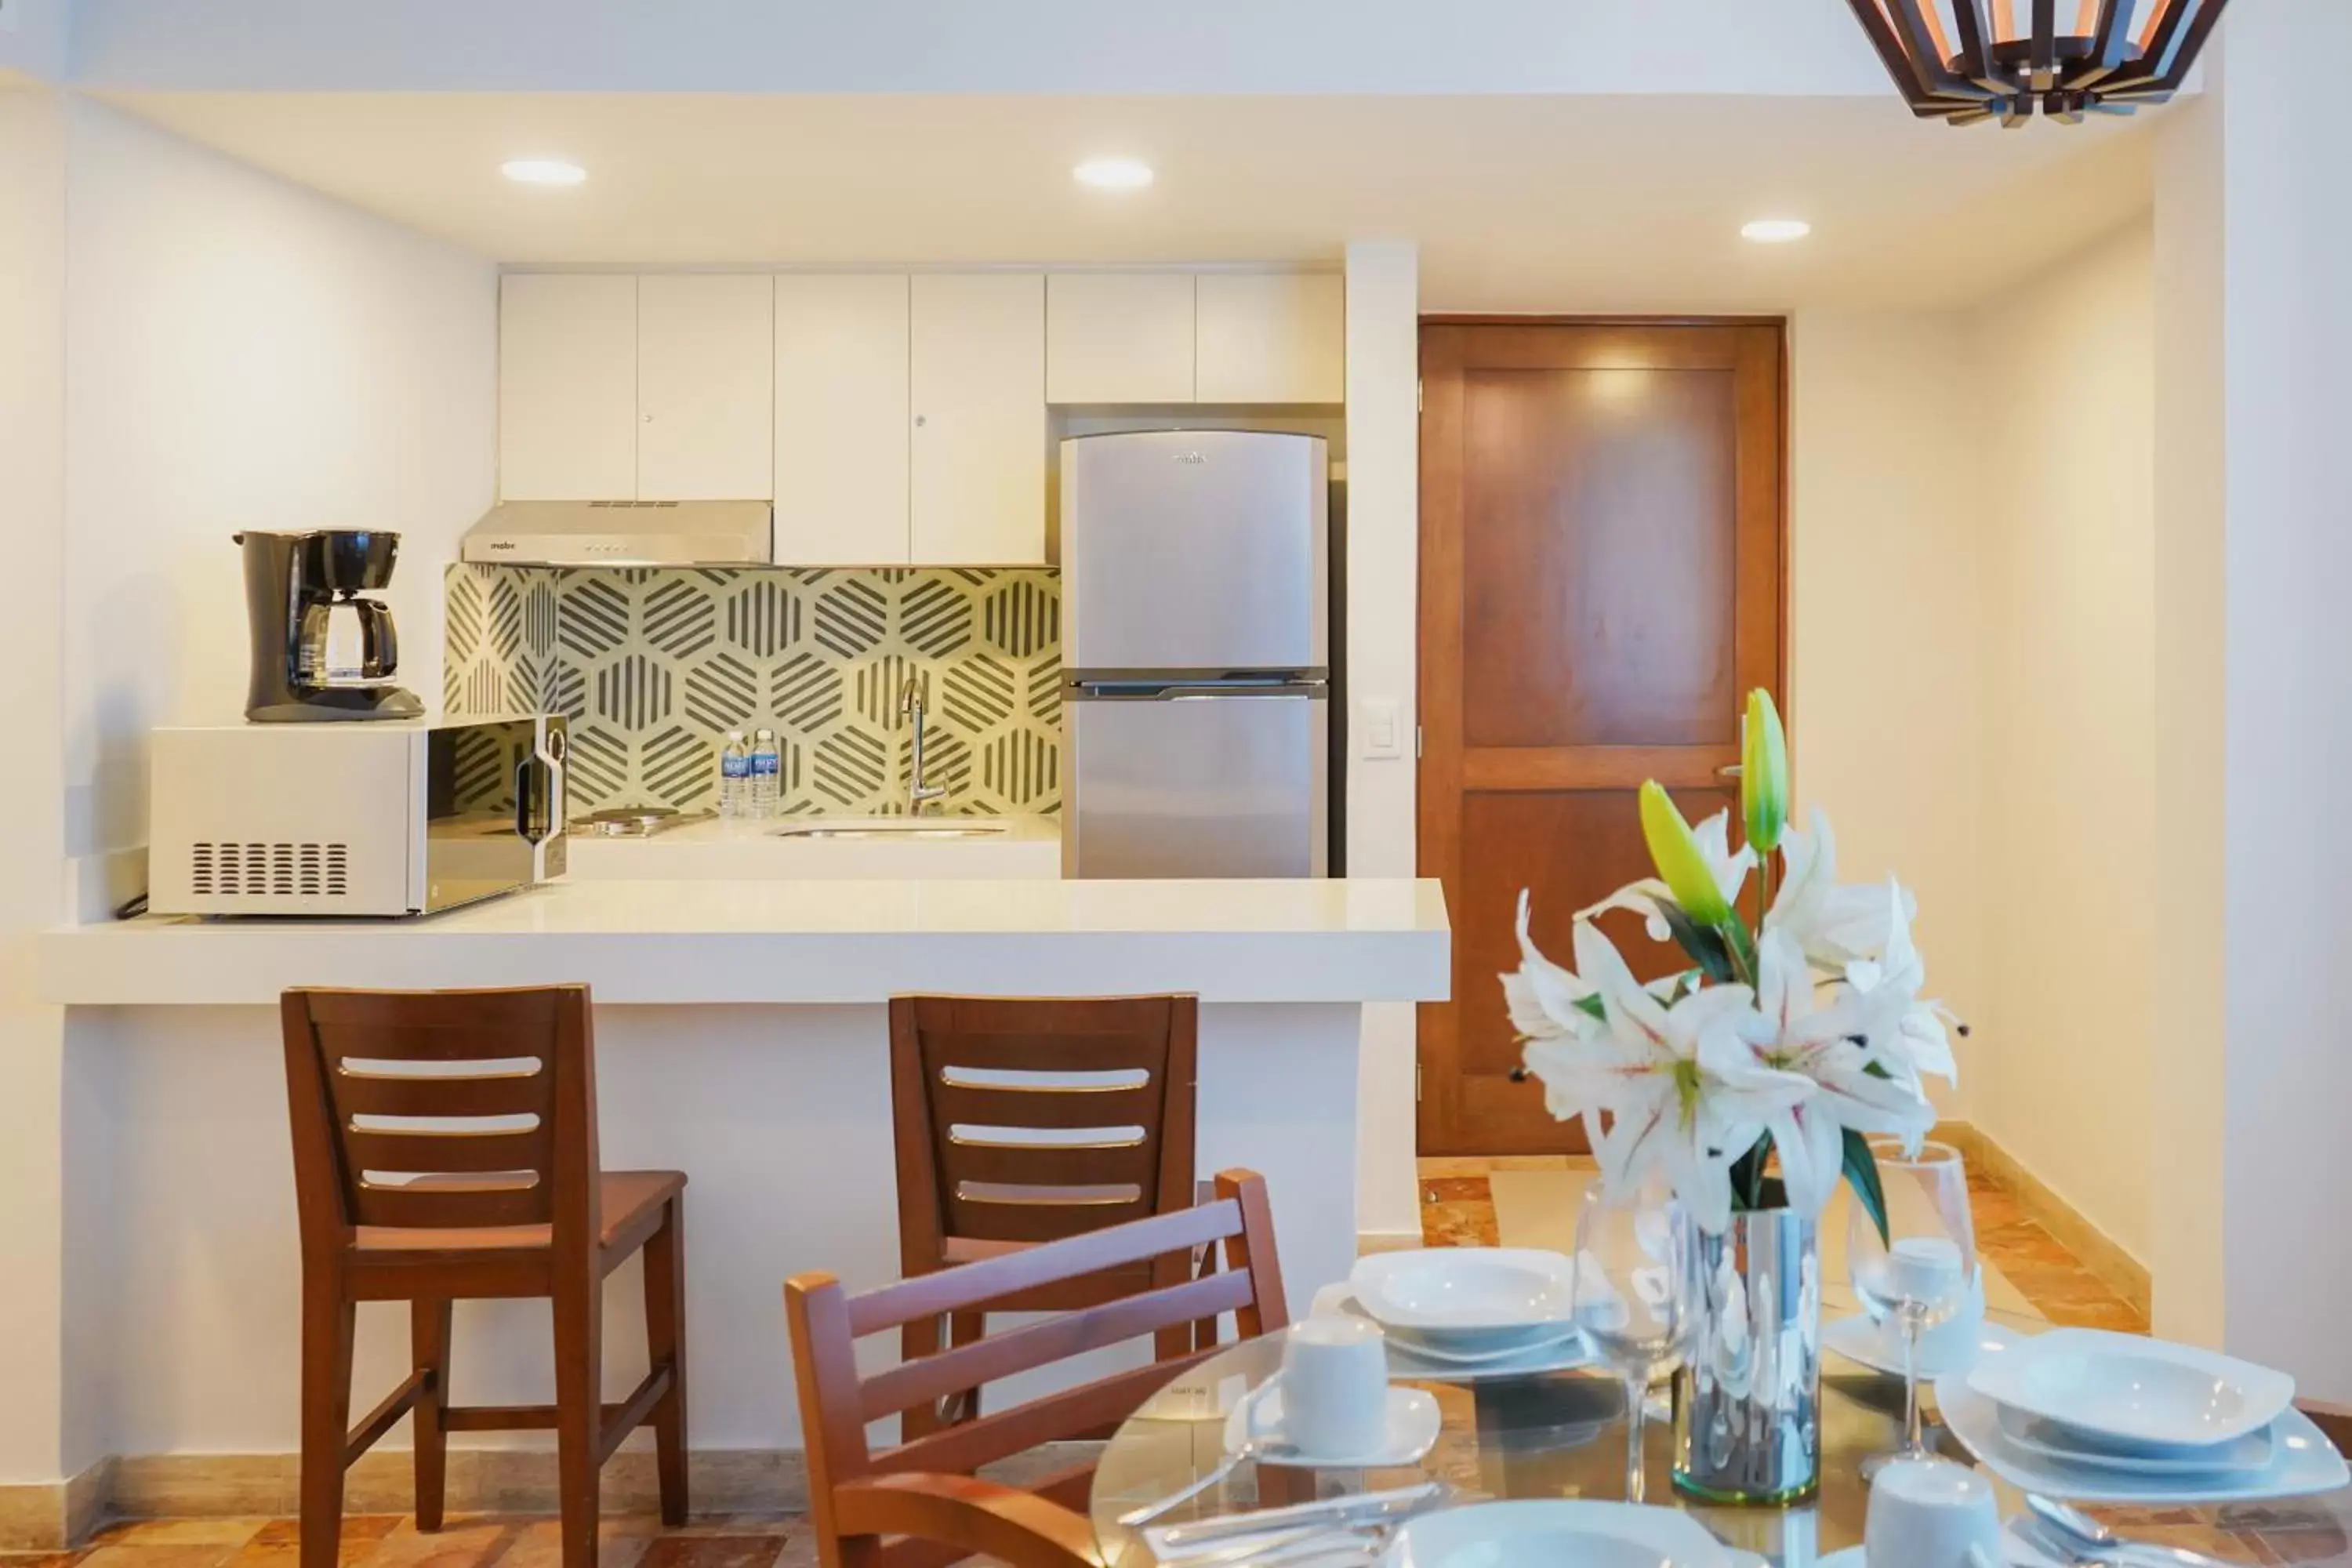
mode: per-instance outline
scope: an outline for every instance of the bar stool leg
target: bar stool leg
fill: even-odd
[[[647,1241],[645,1251],[644,1278],[649,1364],[656,1368],[667,1364],[671,1374],[670,1388],[653,1411],[661,1515],[664,1524],[676,1528],[688,1523],[689,1502],[687,1445],[687,1365],[684,1347],[685,1274],[682,1196],[669,1199],[663,1224]]]
[[[431,1379],[413,1408],[415,1455],[415,1512],[417,1530],[429,1533],[442,1528],[446,1500],[446,1433],[440,1415],[448,1403],[452,1303],[446,1300],[418,1300],[411,1302],[413,1367],[431,1372]]]
[[[582,1278],[567,1272],[559,1276],[553,1296],[560,1521],[562,1568],[594,1568],[597,1554],[600,1500],[600,1454],[603,1417],[601,1379],[601,1288],[592,1274]]]
[[[345,1479],[345,1447],[348,1438],[356,1305],[342,1296],[338,1279],[314,1269],[306,1271],[302,1313],[302,1397],[299,1531],[300,1568],[337,1568]]]

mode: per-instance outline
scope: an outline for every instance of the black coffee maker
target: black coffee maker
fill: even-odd
[[[361,593],[389,585],[400,536],[371,531],[321,531],[292,534],[248,531],[233,536],[242,551],[251,636],[251,672],[247,717],[259,723],[413,719],[423,715],[423,704],[414,693],[391,683],[398,658],[394,626],[387,605]]]

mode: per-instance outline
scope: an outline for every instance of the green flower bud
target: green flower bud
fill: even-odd
[[[1729,921],[1732,911],[1689,826],[1663,787],[1654,780],[1644,782],[1640,792],[1640,817],[1644,837],[1657,871],[1684,911],[1698,925],[1716,928]]]
[[[1761,856],[1778,849],[1789,811],[1789,775],[1785,731],[1770,695],[1760,688],[1748,695],[1742,747],[1741,805],[1748,843]]]

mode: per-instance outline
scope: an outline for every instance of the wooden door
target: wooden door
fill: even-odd
[[[637,279],[631,276],[509,274],[500,280],[499,493],[506,500],[628,500],[636,497],[637,394]]]
[[[784,565],[904,564],[912,560],[909,529],[909,279],[905,274],[783,274],[775,279],[774,487],[776,561]]]
[[[917,564],[1043,563],[1045,559],[1045,489],[1048,435],[1045,384],[1045,279],[1039,273],[916,274],[911,286],[911,386],[915,424],[911,444],[911,554]]]
[[[1509,1081],[1519,1053],[1496,976],[1517,965],[1514,907],[1522,887],[1533,892],[1537,943],[1569,963],[1573,913],[1650,870],[1637,820],[1636,790],[1646,777],[1666,784],[1692,821],[1738,802],[1725,771],[1738,761],[1740,703],[1750,688],[1781,690],[1783,504],[1782,334],[1779,324],[1427,323],[1423,330],[1420,669],[1423,752],[1419,773],[1421,872],[1443,879],[1454,931],[1454,1001],[1421,1008],[1419,1145],[1422,1153],[1561,1152],[1582,1148],[1581,1126],[1551,1121],[1538,1085]],[[1650,942],[1636,919],[1614,913],[1602,925],[1644,978],[1681,966],[1677,950]]]
[[[638,406],[637,500],[770,500],[773,482],[773,279],[768,275],[650,275],[638,279]]]

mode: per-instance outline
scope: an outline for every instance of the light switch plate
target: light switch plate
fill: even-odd
[[[1398,702],[1388,699],[1363,699],[1359,703],[1360,754],[1366,759],[1397,759],[1403,755],[1402,726]]]

